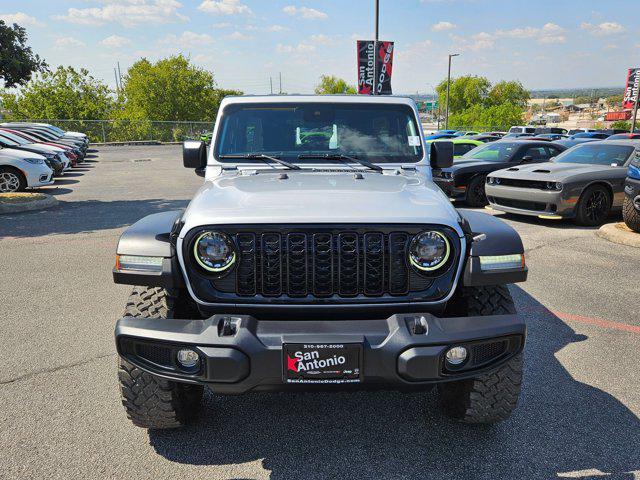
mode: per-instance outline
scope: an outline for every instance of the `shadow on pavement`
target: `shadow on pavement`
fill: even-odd
[[[554,355],[566,346],[585,339],[518,287],[511,286],[518,309],[524,312],[529,330],[525,361],[525,384],[518,409],[508,421],[489,427],[468,426],[451,421],[438,413],[436,393],[410,394],[379,392],[300,394],[253,394],[236,397],[207,396],[203,415],[198,423],[177,431],[149,431],[150,443],[159,454],[173,462],[201,465],[226,465],[262,460],[264,468],[272,472],[271,478],[506,478],[597,478],[597,471],[613,474],[605,478],[634,478],[632,471],[640,469],[637,447],[640,443],[640,420],[609,393],[574,380]]]
[[[47,210],[10,215],[3,215],[0,224],[0,237],[36,237],[53,234],[67,234],[107,230],[127,226],[149,214],[170,210],[185,208],[188,204],[188,200],[148,199],[150,200],[114,201],[108,202],[93,200],[69,202]],[[43,193],[54,195],[69,193],[73,190],[62,188],[55,189],[41,189]]]

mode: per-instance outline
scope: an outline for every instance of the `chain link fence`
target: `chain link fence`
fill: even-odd
[[[179,142],[188,139],[200,138],[203,134],[212,133],[214,122],[164,121],[132,120],[84,120],[62,119],[16,119],[12,121],[48,123],[67,131],[75,131],[85,133],[93,143],[108,142],[148,141]],[[10,118],[4,121],[11,121]]]

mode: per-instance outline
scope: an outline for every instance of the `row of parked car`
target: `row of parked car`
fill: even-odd
[[[489,206],[493,209],[513,214],[534,216],[549,219],[569,218],[582,225],[595,226],[604,223],[611,213],[622,211],[625,222],[633,230],[640,231],[640,135],[610,131],[573,132],[525,131],[517,130],[531,127],[513,127],[511,132],[490,132],[486,133],[441,131],[426,137],[427,142],[449,141],[454,144],[455,161],[452,167],[433,171],[434,181],[453,201],[461,201],[473,207]]]
[[[28,188],[39,187],[53,184],[56,176],[62,176],[69,169],[84,161],[89,143],[88,137],[84,133],[65,131],[50,124],[17,122],[0,123],[0,193],[18,192]]]

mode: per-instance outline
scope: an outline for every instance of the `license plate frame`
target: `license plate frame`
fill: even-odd
[[[285,343],[282,348],[283,382],[287,384],[356,384],[362,382],[363,360],[363,347],[361,343],[300,343]]]

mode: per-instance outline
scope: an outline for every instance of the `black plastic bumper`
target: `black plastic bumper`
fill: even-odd
[[[236,394],[254,390],[291,390],[302,386],[284,383],[282,349],[284,343],[357,343],[362,345],[361,381],[356,388],[429,388],[435,383],[471,377],[495,369],[523,349],[526,332],[525,324],[518,315],[504,315],[477,317],[438,318],[428,314],[397,314],[386,319],[370,320],[307,321],[303,320],[266,321],[247,316],[216,315],[204,320],[151,319],[124,317],[117,322],[115,333],[118,354],[147,372],[166,378],[188,383],[208,384],[216,392],[222,394]],[[186,346],[194,348],[201,357],[201,367],[195,372],[181,371],[175,358],[177,350]],[[445,352],[453,345],[465,346],[470,354],[463,367],[450,369],[445,362]],[[415,330],[415,319],[421,317],[424,328]]]

